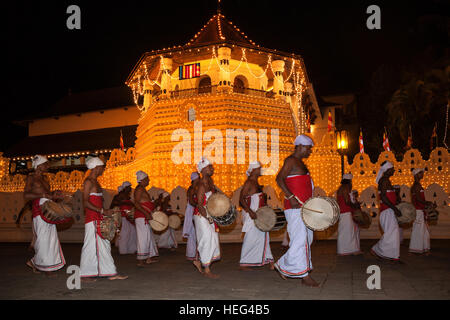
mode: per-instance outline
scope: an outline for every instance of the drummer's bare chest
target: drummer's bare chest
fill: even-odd
[[[34,176],[33,179],[33,189],[43,189],[49,191],[50,191],[50,185],[48,181],[45,177],[39,176]]]
[[[292,169],[290,170],[289,175],[304,175],[308,173],[309,172],[305,164],[300,160],[294,158]]]

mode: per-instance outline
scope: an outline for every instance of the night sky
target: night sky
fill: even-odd
[[[38,114],[67,94],[69,89],[74,92],[113,87],[122,85],[135,64],[144,52],[187,43],[202,27],[217,10],[217,0],[179,1],[75,1],[54,2],[19,1],[3,6],[4,19],[7,23],[6,52],[7,83],[3,106],[9,115],[1,120],[0,152],[25,133],[12,125],[10,121]],[[412,26],[420,15],[442,11],[445,2],[440,0],[422,1],[344,1],[222,0],[222,13],[257,44],[266,47],[302,55],[310,78],[319,96],[337,93],[357,93],[366,86],[374,70],[381,64],[407,60],[412,52],[421,44],[417,42]],[[77,4],[81,9],[81,30],[68,30],[66,26],[67,6]],[[370,30],[365,26],[368,15],[365,10],[373,3],[381,7],[381,30]]]

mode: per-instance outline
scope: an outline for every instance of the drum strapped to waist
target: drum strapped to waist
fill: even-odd
[[[182,225],[182,218],[177,214],[173,214],[168,217],[168,223],[169,227],[176,230],[177,229]]]
[[[62,202],[55,202],[51,200],[48,200],[41,206],[42,212],[46,219],[53,221],[57,221],[65,219],[73,216],[73,212],[71,207],[68,205]]]
[[[156,211],[152,213],[152,220],[149,220],[150,225],[153,230],[160,232],[160,231],[164,231],[168,227],[169,223],[169,218],[167,214],[161,211]]]
[[[265,206],[258,209],[256,213],[257,218],[254,220],[255,226],[259,229],[264,232],[275,231],[282,229],[286,224],[286,218],[283,210],[277,208],[273,210],[270,206]]]
[[[372,218],[369,212],[366,211],[361,209],[356,209],[352,214],[352,216],[354,220],[358,225],[359,227],[364,228],[369,228],[371,224],[372,220]]]
[[[425,214],[427,221],[437,221],[438,219],[439,212],[436,208],[434,204],[427,204],[423,210]]]
[[[113,212],[111,216],[104,215],[102,216],[102,220],[100,222],[100,230],[102,237],[110,241],[112,241],[114,238],[119,229],[120,229],[122,220],[121,215],[120,208],[118,207],[113,207]]]
[[[232,205],[231,200],[225,195],[221,193],[213,193],[208,199],[205,208],[209,216],[219,225],[224,226],[230,225],[236,220],[237,211],[234,205]]]
[[[415,220],[416,216],[416,208],[411,203],[405,202],[401,202],[395,206],[401,211],[401,216],[399,217],[396,215],[397,220],[399,224],[407,224],[411,223]]]
[[[303,221],[306,227],[314,231],[322,231],[334,225],[338,221],[340,213],[340,209],[338,203],[334,198],[326,197],[312,197],[303,203],[303,202],[296,197],[297,201],[303,205],[301,209]]]
[[[135,218],[134,217],[135,211],[135,207],[133,207],[129,210],[127,209],[123,210],[127,216],[127,219],[133,222],[134,222]]]

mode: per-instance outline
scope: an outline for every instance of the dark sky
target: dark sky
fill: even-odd
[[[145,51],[184,44],[203,26],[217,10],[216,0],[178,1],[75,1],[54,2],[18,1],[3,6],[4,19],[7,23],[6,52],[7,86],[3,97],[4,107],[10,114],[1,120],[2,140],[0,151],[12,141],[11,135],[19,136],[20,132],[9,124],[10,120],[19,119],[46,109],[67,93],[69,89],[74,92],[111,87],[122,85],[138,59]],[[442,10],[443,0],[416,1],[342,1],[222,0],[222,13],[258,44],[265,47],[303,55],[309,77],[320,94],[356,92],[365,85],[376,67],[383,63],[391,63],[406,57],[415,46],[412,26],[419,15]],[[66,26],[67,6],[77,4],[81,9],[81,30],[68,30]],[[366,26],[367,15],[366,10],[372,3],[381,7],[381,30],[368,30]]]

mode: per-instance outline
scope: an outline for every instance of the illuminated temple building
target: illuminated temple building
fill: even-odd
[[[112,194],[123,181],[128,180],[136,187],[136,171],[143,170],[149,174],[151,186],[171,192],[178,187],[188,188],[190,176],[202,154],[215,163],[214,183],[235,201],[238,189],[244,183],[249,160],[260,160],[266,173],[260,179],[260,183],[271,188],[272,203],[281,206],[282,196],[274,178],[284,160],[294,150],[293,141],[297,134],[304,133],[311,135],[315,143],[312,154],[306,162],[314,181],[315,195],[332,196],[339,186],[342,168],[354,175],[353,187],[359,191],[364,207],[377,213],[379,203],[375,182],[376,173],[383,160],[391,160],[396,169],[392,182],[401,185],[403,201],[409,198],[409,187],[413,181],[411,170],[418,167],[427,169],[423,182],[428,200],[436,202],[444,210],[436,235],[449,237],[449,155],[445,148],[436,148],[431,152],[429,160],[424,160],[417,149],[408,150],[401,161],[397,161],[392,152],[381,152],[376,163],[372,163],[366,153],[356,154],[350,165],[345,157],[343,163],[337,149],[335,127],[346,114],[356,108],[354,95],[317,96],[307,73],[304,61],[300,55],[264,48],[250,40],[240,29],[218,12],[186,44],[144,53],[129,74],[125,86],[67,95],[46,113],[21,122],[28,127],[29,136],[0,156],[0,197],[4,204],[0,212],[0,238],[4,241],[24,240],[31,234],[19,233],[13,223],[23,204],[22,196],[27,172],[31,169],[31,158],[36,154],[46,155],[52,164],[49,174],[51,188],[71,192],[81,189],[86,172],[85,160],[98,155],[106,161],[106,170],[99,180],[103,188]],[[83,218],[77,217],[78,226],[65,234],[67,241],[80,241]],[[370,229],[362,231],[362,238],[379,238],[378,224],[373,223]],[[240,241],[240,224],[235,234],[221,235],[233,241]],[[333,130],[328,133],[328,117],[331,113]],[[119,142],[122,134],[125,149],[121,150]]]

